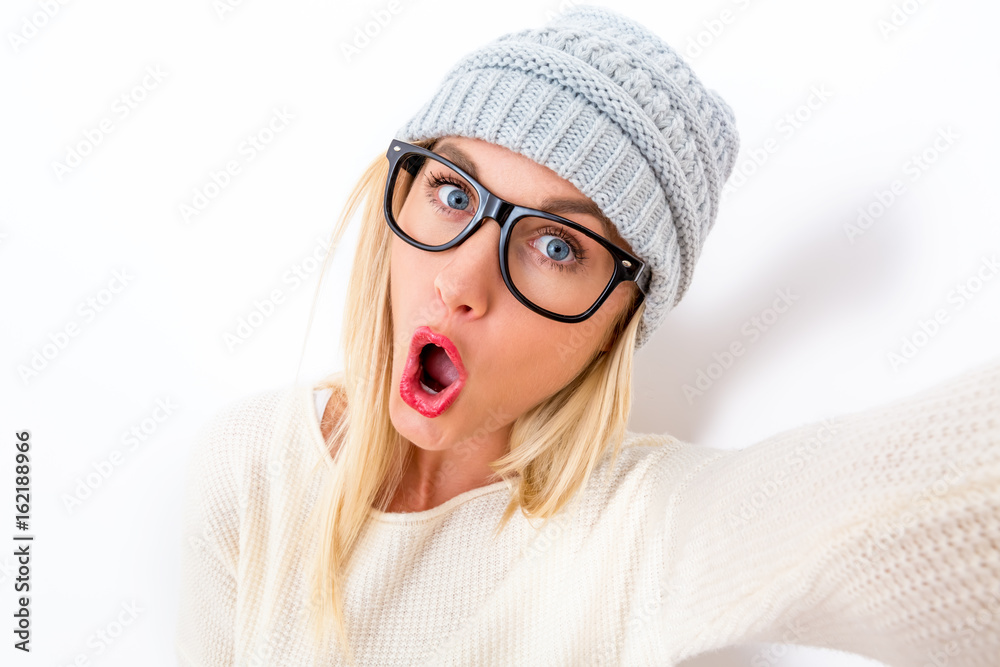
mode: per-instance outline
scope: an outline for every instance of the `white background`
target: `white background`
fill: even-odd
[[[387,3],[243,2],[232,8],[209,0],[148,3],[102,0],[68,3],[46,18],[39,2],[8,0],[0,13],[0,299],[2,437],[27,429],[32,433],[32,654],[15,652],[8,629],[0,660],[7,664],[172,665],[180,547],[178,510],[193,434],[221,406],[253,392],[315,379],[339,368],[339,321],[355,236],[348,237],[328,274],[307,342],[305,329],[319,274],[309,258],[329,233],[353,182],[461,55],[508,31],[541,25],[560,4],[535,0],[477,4],[399,0],[399,11],[350,58],[343,50]],[[993,274],[961,309],[950,296],[1000,250],[996,208],[1000,55],[995,35],[1000,8],[990,1],[910,2],[893,17],[902,0],[806,3],[787,0],[615,3],[616,9],[641,21],[689,58],[700,78],[734,107],[743,144],[737,166],[743,184],[726,197],[688,293],[638,357],[633,431],[662,432],[721,448],[745,447],[785,428],[878,404],[941,381],[996,354],[1000,313],[1000,279]],[[780,653],[757,645],[694,660],[690,665],[866,665],[868,660],[804,648]],[[180,212],[229,160],[239,160],[241,171],[189,222]],[[852,244],[844,230],[898,178],[906,188]],[[948,319],[904,364],[894,367],[888,357],[942,308]],[[752,342],[742,327],[766,312],[781,288],[798,295],[792,306]],[[0,607],[9,626],[15,603],[13,546],[0,548]],[[295,117],[251,161],[241,148],[247,137],[266,128],[277,108]],[[225,339],[276,289],[285,299],[234,348]],[[113,129],[67,174],[55,168],[105,120]],[[82,501],[66,503],[116,449],[121,463]],[[0,455],[5,517],[13,522],[13,446]],[[108,647],[95,639],[129,603],[141,611]],[[715,375],[704,394],[688,399],[683,391],[703,371]],[[724,369],[716,357],[738,340],[746,351]],[[150,432],[130,450],[122,434],[144,422]],[[935,161],[914,180],[911,159],[928,151]],[[958,135],[941,153],[931,147],[943,127]],[[162,422],[151,421],[158,400],[175,406]],[[801,120],[792,136],[779,124],[790,112]],[[810,93],[818,86],[832,93],[821,105]],[[88,315],[87,299],[102,299],[101,312]],[[308,280],[298,285],[289,276],[298,267]],[[765,144],[777,148],[754,163]],[[124,117],[122,94],[134,105]],[[59,337],[73,323],[78,335]]]

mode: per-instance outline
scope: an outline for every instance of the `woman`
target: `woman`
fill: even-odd
[[[405,664],[663,665],[744,641],[829,646],[900,665],[987,665],[1000,656],[1000,437],[1000,364],[998,359],[904,400],[786,431],[744,450],[721,452],[661,435],[628,433],[632,357],[684,293],[739,147],[731,109],[661,40],[631,20],[607,9],[577,6],[542,28],[505,35],[459,61],[434,95],[397,134],[356,185],[334,234],[337,241],[360,206],[362,225],[344,320],[345,371],[316,386],[277,390],[238,402],[212,420],[196,450],[185,518],[185,575],[177,653],[185,665]]]

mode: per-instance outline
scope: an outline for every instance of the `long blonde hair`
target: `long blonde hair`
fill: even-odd
[[[319,545],[313,565],[309,607],[316,649],[328,645],[330,625],[335,627],[347,662],[355,662],[346,631],[343,602],[344,571],[375,507],[385,511],[402,476],[406,442],[391,423],[388,409],[391,387],[393,337],[389,285],[391,231],[385,223],[382,206],[388,162],[384,154],[372,161],[352,190],[336,226],[319,284],[344,232],[359,207],[363,206],[354,269],[349,281],[342,330],[344,370],[320,380],[313,389],[332,389],[339,416],[325,442],[332,456],[325,459],[323,488],[309,518],[309,534],[318,535]],[[509,485],[511,498],[493,536],[499,535],[518,509],[528,519],[549,519],[565,506],[588,479],[598,460],[611,448],[616,459],[624,436],[631,408],[631,382],[635,337],[645,304],[634,307],[638,292],[633,282],[625,285],[631,289],[630,302],[608,329],[609,335],[576,377],[555,394],[514,420],[507,453],[489,465]],[[600,311],[579,325],[581,337],[571,336],[566,345],[589,345],[601,327]],[[430,148],[434,140],[413,142]],[[610,351],[600,349],[610,341]]]

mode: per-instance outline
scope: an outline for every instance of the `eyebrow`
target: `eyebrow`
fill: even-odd
[[[535,206],[530,207],[553,213],[576,213],[589,215],[597,219],[602,227],[601,232],[605,237],[614,242],[619,243],[617,231],[612,222],[594,202],[588,199],[561,197],[548,197]],[[466,154],[457,147],[449,143],[442,142],[433,146],[432,150],[446,157],[478,181],[480,180],[475,164]]]

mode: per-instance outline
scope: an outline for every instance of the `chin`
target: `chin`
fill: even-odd
[[[422,415],[403,401],[400,396],[394,395],[389,404],[390,419],[394,427],[404,439],[419,447],[428,451],[437,451],[446,449],[452,445],[452,439],[445,437],[441,430],[443,416],[431,419]]]

